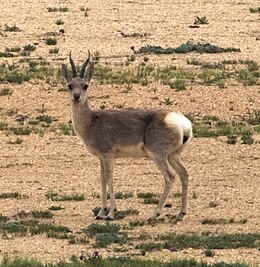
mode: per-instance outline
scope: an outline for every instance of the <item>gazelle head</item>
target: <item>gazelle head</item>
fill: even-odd
[[[90,53],[88,50],[88,57],[83,64],[80,70],[80,72],[78,75],[75,64],[73,60],[70,51],[69,58],[71,67],[71,71],[68,71],[67,67],[64,63],[62,66],[62,69],[64,73],[65,79],[66,79],[69,93],[70,93],[71,99],[74,103],[78,103],[82,102],[85,103],[87,99],[87,90],[90,84],[90,82],[93,76],[94,70],[94,64],[93,60],[90,59]],[[87,70],[86,72],[86,69],[88,64],[90,65]]]

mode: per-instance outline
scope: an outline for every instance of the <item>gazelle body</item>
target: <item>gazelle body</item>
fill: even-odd
[[[155,218],[159,217],[172,186],[176,172],[180,177],[182,185],[182,206],[178,218],[181,219],[187,212],[188,182],[188,173],[180,158],[180,154],[184,148],[192,138],[192,126],[190,121],[186,117],[181,114],[159,110],[150,110],[142,109],[106,111],[94,111],[89,108],[87,95],[89,86],[94,70],[94,64],[92,60],[85,76],[85,70],[90,60],[90,53],[87,60],[83,64],[78,77],[75,66],[70,53],[70,61],[72,69],[72,75],[63,64],[64,75],[67,81],[72,105],[72,118],[74,129],[77,134],[83,141],[89,151],[93,154],[99,157],[101,166],[102,204],[100,211],[96,218],[110,220],[114,219],[116,207],[113,185],[113,168],[115,159],[121,157],[144,157],[152,159],[163,175],[165,183],[163,192],[154,213],[148,218]],[[107,190],[112,204],[108,208],[107,194]]]

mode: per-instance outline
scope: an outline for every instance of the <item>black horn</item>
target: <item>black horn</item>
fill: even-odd
[[[84,78],[85,71],[90,59],[90,53],[88,50],[88,57],[84,63],[83,64],[81,68],[80,74],[80,78]]]
[[[71,56],[71,52],[70,51],[69,57],[70,63],[71,65],[73,78],[75,78],[77,75],[76,67],[74,62]]]

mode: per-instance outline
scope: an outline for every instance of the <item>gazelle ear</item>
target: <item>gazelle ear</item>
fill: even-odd
[[[72,78],[72,73],[69,71],[68,70],[67,65],[63,64],[62,65],[62,71],[67,82],[70,82]]]
[[[94,62],[92,56],[89,63],[89,66],[87,70],[85,78],[88,83],[90,83],[91,80],[93,76],[94,72]]]

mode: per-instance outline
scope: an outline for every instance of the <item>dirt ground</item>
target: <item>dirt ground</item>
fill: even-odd
[[[33,58],[42,57],[56,66],[67,60],[68,52],[72,50],[76,62],[83,62],[88,49],[93,53],[98,51],[101,56],[100,62],[112,65],[116,62],[124,62],[127,56],[132,54],[131,46],[138,48],[147,44],[160,45],[164,47],[175,47],[191,39],[213,43],[223,47],[241,48],[241,53],[210,54],[198,54],[194,53],[162,56],[149,55],[150,61],[159,66],[171,63],[177,66],[185,66],[188,59],[196,59],[209,62],[232,59],[253,60],[260,64],[260,14],[249,13],[249,8],[259,6],[259,2],[251,0],[213,1],[202,0],[194,1],[147,0],[141,1],[125,1],[121,0],[97,1],[48,1],[44,0],[18,1],[0,1],[0,29],[4,30],[5,24],[18,26],[22,31],[0,35],[0,52],[6,48],[37,43],[37,49],[32,54]],[[99,161],[88,153],[77,136],[67,136],[49,131],[43,137],[33,133],[28,136],[22,136],[23,142],[19,144],[9,144],[16,140],[17,136],[0,131],[0,193],[19,192],[28,198],[16,199],[0,199],[0,214],[11,217],[21,211],[46,210],[52,205],[59,204],[47,199],[45,195],[49,190],[64,194],[85,193],[86,199],[81,202],[62,202],[63,210],[55,212],[53,222],[58,225],[68,226],[75,233],[95,221],[91,209],[100,205],[100,199],[92,196],[100,194],[99,171]],[[155,227],[149,226],[138,227],[133,230],[137,233],[146,232],[152,234],[173,232],[180,233],[194,232],[199,233],[207,231],[221,233],[259,233],[260,225],[260,136],[255,134],[254,139],[259,142],[252,145],[227,145],[222,138],[195,138],[184,152],[182,157],[190,173],[189,190],[189,210],[186,218],[177,224],[161,223]],[[216,86],[192,86],[183,91],[178,92],[160,84],[153,84],[146,86],[134,85],[132,91],[127,95],[120,93],[125,86],[113,85],[101,85],[94,79],[91,89],[90,96],[91,107],[98,108],[103,103],[105,94],[110,96],[106,103],[107,108],[124,103],[124,107],[149,107],[162,108],[159,102],[168,97],[174,100],[172,109],[186,113],[217,116],[222,119],[230,120],[245,115],[249,110],[260,110],[259,86],[245,87],[241,85],[228,86],[223,91]],[[49,84],[42,82],[17,85],[8,85],[13,91],[12,96],[0,96],[0,121],[16,125],[15,117],[6,116],[9,109],[16,109],[30,118],[35,118],[43,104],[47,114],[56,118],[59,122],[68,122],[70,118],[70,103],[66,92],[59,90],[62,85],[51,89]],[[46,261],[57,261],[70,258],[72,254],[80,255],[82,251],[89,252],[94,250],[91,245],[69,244],[67,240],[47,238],[43,235],[29,237],[11,237],[0,240],[0,260],[4,255],[33,257]],[[120,192],[152,192],[158,194],[162,191],[163,181],[159,172],[149,160],[119,159],[115,168],[115,191]],[[207,258],[201,249],[187,249],[175,252],[164,251],[147,253],[146,257],[162,259],[181,258],[194,258],[214,262],[244,262],[259,267],[260,250],[241,248],[229,250],[216,250],[214,258]],[[122,220],[116,222],[122,225],[130,221],[147,218],[154,208],[154,205],[144,205],[140,199],[135,197],[128,200],[117,200],[118,209],[122,210],[131,208],[139,210],[139,215],[129,216]],[[59,54],[49,54],[49,49],[44,40],[47,32],[58,32],[62,28],[66,33],[57,35]],[[204,218],[246,220],[245,224],[223,224],[211,225],[200,223]],[[168,200],[173,206],[164,211],[174,214],[178,212],[180,205],[180,198],[175,198],[171,195]],[[197,28],[190,28],[197,16],[206,16],[210,23]],[[119,31],[127,33],[148,33],[146,37],[134,38],[122,38]],[[54,7],[68,7],[70,12],[47,12],[49,6]],[[116,255],[112,248],[100,249],[101,255]],[[177,178],[172,192],[180,192],[180,183]],[[8,60],[16,62],[20,58],[0,58],[0,64]],[[89,8],[88,16],[84,16],[81,7]],[[54,23],[61,18],[66,24],[58,26]],[[211,201],[217,203],[216,207],[209,207]],[[2,82],[0,89],[6,87]]]

